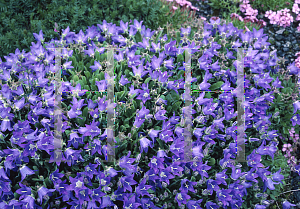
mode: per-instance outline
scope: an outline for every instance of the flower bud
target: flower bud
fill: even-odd
[[[167,198],[168,196],[168,192],[164,192],[164,197]]]
[[[173,195],[176,195],[178,193],[177,190],[173,190]]]
[[[167,187],[167,183],[166,182],[162,182],[162,185],[165,189]]]
[[[205,189],[202,191],[202,195],[206,196],[210,194],[209,190]]]

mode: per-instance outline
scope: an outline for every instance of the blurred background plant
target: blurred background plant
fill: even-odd
[[[81,30],[85,31],[87,27],[101,23],[104,20],[119,25],[121,19],[124,23],[129,22],[134,19],[142,21],[146,28],[150,28],[152,30],[156,30],[159,26],[163,27],[168,23],[176,25],[183,23],[190,18],[186,15],[192,15],[186,7],[183,12],[178,10],[171,15],[166,15],[172,12],[167,5],[160,1],[156,0],[149,0],[145,1],[135,0],[66,0],[62,1],[56,0],[29,0],[31,1],[21,0],[12,1],[6,0],[0,0],[0,57],[4,62],[4,56],[14,52],[17,48],[21,51],[24,49],[29,52],[31,43],[35,41],[33,33],[37,33],[42,29],[44,36],[44,43],[59,37],[60,30],[54,30],[55,22],[61,28],[67,28],[68,26],[74,30],[72,32],[78,33]],[[165,27],[165,32],[167,32]]]

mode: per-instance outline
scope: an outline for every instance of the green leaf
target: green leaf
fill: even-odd
[[[224,83],[225,82],[220,81],[210,86],[209,89],[213,91],[214,90],[216,90],[220,88]]]
[[[68,72],[72,74],[74,77],[75,73],[72,69],[68,69]]]
[[[176,43],[179,44],[181,39],[180,31],[179,30],[176,34]]]
[[[83,111],[82,115],[85,117],[87,117],[88,113],[88,111],[89,111],[87,106],[86,106]]]
[[[63,102],[61,102],[61,103],[63,107],[63,108],[67,108],[67,105]]]
[[[74,74],[73,79],[75,82],[79,81],[79,78],[76,74],[75,76]]]
[[[52,183],[48,177],[45,179],[45,182],[47,186],[47,188],[50,188],[52,185]]]
[[[136,43],[141,42],[142,42],[142,37],[139,31],[137,31],[137,33],[135,35],[135,41]]]
[[[177,64],[178,62],[181,63],[184,61],[183,54],[179,54],[177,57]]]
[[[82,87],[87,84],[87,81],[85,76],[82,76],[82,80],[84,85]]]
[[[140,55],[140,50],[136,50],[135,55]]]
[[[104,73],[102,70],[99,75],[98,73],[96,76],[96,78],[98,78],[100,80],[104,80],[105,78]]]
[[[172,110],[175,111],[179,109],[182,103],[181,101],[177,101],[179,102],[175,102],[172,106]]]
[[[274,200],[276,200],[276,197],[272,194],[270,194],[270,197]]]
[[[130,116],[131,118],[132,112],[131,108],[128,108],[125,113],[125,116],[129,118]]]
[[[145,81],[146,84],[150,82],[149,81],[153,80],[152,79],[151,77],[148,77]]]
[[[95,78],[91,79],[90,78],[90,83],[93,85],[95,85]]]
[[[81,87],[83,87],[85,85],[83,81],[81,80],[80,80],[76,83],[80,83]]]
[[[134,102],[132,102],[135,109],[137,109],[137,104],[135,100],[132,101]]]
[[[204,98],[211,98],[211,93],[209,91],[206,96],[206,93],[205,95],[206,97]]]
[[[163,149],[164,149],[164,145],[161,139],[159,138],[156,139],[159,144],[160,148]]]
[[[156,45],[157,44],[159,39],[161,36],[163,32],[163,30],[161,30],[155,40]]]
[[[65,133],[68,137],[69,136],[71,132],[70,130],[66,130]]]
[[[214,158],[210,158],[208,164],[210,166],[214,165],[215,163],[215,159]]]
[[[82,127],[84,127],[85,122],[86,118],[85,117],[81,117],[84,119],[76,118],[77,123]]]
[[[86,90],[90,90],[90,87],[87,85],[85,85],[84,88]]]

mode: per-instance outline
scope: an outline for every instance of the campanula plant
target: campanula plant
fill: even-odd
[[[269,83],[278,88],[282,88],[278,80],[269,76],[278,71],[276,52],[269,57],[268,41],[261,31],[243,32],[232,25],[220,24],[220,20],[212,18],[197,29],[182,28],[174,39],[160,31],[151,31],[142,26],[142,22],[135,20],[131,26],[121,21],[120,26],[106,22],[90,27],[86,34],[81,31],[77,35],[66,28],[60,40],[53,40],[49,43],[42,43],[43,33],[34,34],[38,42],[32,46],[30,54],[16,50],[15,54],[5,57],[7,62],[1,63],[2,75],[1,96],[1,131],[3,135],[0,154],[3,171],[0,182],[3,187],[1,207],[15,206],[28,203],[31,208],[67,208],[71,205],[90,208],[94,207],[107,208],[111,207],[156,208],[176,207],[201,208],[238,208],[242,207],[249,208],[255,204],[257,209],[265,207],[262,197],[279,191],[284,177],[278,167],[274,170],[273,160],[277,151],[277,130],[268,130],[270,116],[266,112],[274,98]],[[238,94],[228,91],[236,89],[237,51],[238,47],[247,47],[244,60],[246,74],[253,73],[253,79],[245,79],[245,117],[246,124],[245,137],[247,163],[236,164],[236,122],[235,101]],[[58,161],[53,161],[58,150],[54,150],[54,110],[54,71],[54,46],[59,43],[69,49],[62,50],[62,105],[63,110],[62,123],[62,158]],[[184,59],[188,48],[194,48],[190,51],[193,56],[191,64],[192,73],[191,88],[200,91],[192,93],[191,117],[193,121],[191,154],[194,162],[184,162],[184,115],[188,108],[184,107],[185,89],[186,80],[183,76],[186,66]],[[116,133],[116,162],[104,162],[108,148],[106,144],[107,132],[106,114],[110,109],[108,105],[119,108],[115,127]],[[114,57],[116,101],[125,101],[124,105],[114,102],[108,103],[106,93],[109,75],[105,71],[109,64],[106,60],[109,52],[106,47],[118,47]],[[27,196],[22,196],[16,190],[25,187]],[[228,92],[211,92],[217,90],[223,90]],[[78,45],[72,50],[74,42]],[[17,83],[21,79],[25,84]],[[291,203],[284,202],[285,207]],[[95,38],[90,38],[91,32]]]

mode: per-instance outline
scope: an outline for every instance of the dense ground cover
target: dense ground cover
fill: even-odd
[[[63,89],[71,91],[83,89],[105,91],[107,74],[101,71],[108,66],[105,60],[108,53],[103,47],[111,44],[131,46],[116,56],[117,82],[117,101],[126,100],[129,109],[119,104],[119,116],[128,118],[116,126],[117,132],[124,132],[125,142],[118,141],[117,158],[125,157],[117,163],[106,164],[102,162],[106,148],[101,142],[105,139],[107,133],[101,133],[107,124],[104,119],[106,114],[105,94],[98,92],[94,95],[90,92],[83,94],[63,93],[63,107],[68,116],[64,129],[65,156],[71,163],[41,163],[41,159],[53,159],[50,136],[44,137],[51,130],[53,121],[45,118],[51,116],[53,85],[53,80],[45,78],[53,73],[54,55],[49,49],[53,44],[44,45],[42,32],[34,34],[35,39],[40,42],[31,46],[31,55],[20,51],[5,57],[8,62],[1,64],[2,73],[1,97],[3,113],[9,106],[12,112],[20,112],[12,118],[11,113],[1,115],[2,119],[1,128],[4,137],[1,146],[1,166],[1,183],[4,189],[1,207],[8,203],[16,208],[18,204],[25,208],[35,204],[57,208],[70,207],[65,203],[87,207],[109,207],[111,197],[119,208],[133,206],[147,208],[146,204],[162,207],[165,202],[172,208],[188,203],[187,208],[199,207],[216,208],[229,203],[231,208],[237,207],[250,208],[254,203],[256,208],[277,207],[289,208],[290,204],[284,200],[289,198],[288,176],[295,158],[290,158],[295,150],[291,150],[284,139],[288,136],[292,143],[296,143],[299,137],[298,113],[299,103],[295,102],[298,88],[295,83],[299,70],[292,61],[288,66],[277,64],[276,52],[266,56],[269,51],[265,49],[271,46],[260,31],[248,28],[255,33],[248,33],[240,23],[234,22],[242,31],[234,30],[232,25],[225,26],[231,33],[225,34],[230,41],[226,42],[224,35],[224,23],[217,19],[209,19],[203,26],[199,19],[192,20],[183,27],[174,20],[171,28],[165,25],[165,30],[150,31],[139,21],[133,21],[130,28],[126,22],[117,25],[126,33],[123,37],[116,36],[116,27],[106,22],[88,28],[86,37],[82,31],[75,35],[67,28],[63,30],[55,29],[72,48],[72,41],[80,45],[80,40],[90,46],[75,46],[74,51],[64,51]],[[234,42],[236,46],[251,46],[258,50],[260,54],[250,53],[246,60],[246,74],[248,110],[255,108],[261,111],[253,111],[253,124],[248,114],[247,150],[248,163],[237,164],[229,159],[235,156],[233,127],[235,127],[231,109],[236,110],[236,106],[228,103],[235,98],[225,99],[230,95],[224,94],[218,98],[216,94],[194,95],[193,101],[199,96],[196,114],[204,113],[193,118],[197,123],[212,122],[212,126],[207,127],[196,125],[208,136],[215,132],[222,115],[222,109],[227,116],[225,126],[230,128],[225,135],[219,134],[215,141],[204,137],[204,141],[200,142],[202,134],[195,132],[194,141],[198,147],[192,153],[204,161],[198,171],[195,164],[173,164],[176,158],[182,158],[182,124],[183,115],[181,99],[173,91],[183,93],[182,84],[173,82],[185,78],[183,63],[185,52],[174,53],[174,47],[197,46],[199,50],[193,52],[192,65],[193,87],[200,86],[202,90],[217,89],[227,90],[234,86],[234,62],[226,61],[226,57],[233,59],[237,57],[236,51],[229,48]],[[22,69],[30,70],[24,75],[31,76],[26,85],[14,90],[13,96],[16,100],[12,100],[8,87],[25,78],[15,73]],[[171,21],[174,15],[180,19],[183,10],[189,10],[183,4],[169,10]],[[92,133],[82,127],[86,125],[103,135],[93,141]],[[131,195],[133,187],[138,195],[147,195],[141,190],[147,188],[151,200]],[[103,197],[88,201],[83,192],[97,194]],[[46,68],[42,74],[40,67],[29,67],[36,62],[43,63]],[[149,76],[138,65],[142,63],[138,58],[142,58]],[[123,160],[140,163],[138,167],[126,164]],[[37,135],[41,141],[36,143],[35,148],[31,144]],[[213,110],[217,117],[203,117]],[[211,47],[223,53],[217,55],[210,51]],[[212,70],[210,74],[206,65],[213,63]],[[222,172],[216,174],[216,181],[211,178],[214,174],[213,170]],[[26,154],[30,159],[26,167],[22,162],[26,162]],[[250,167],[253,176],[241,175],[249,172]],[[172,172],[175,166],[183,172]],[[135,124],[135,130],[130,131],[130,124]],[[32,112],[29,106],[24,106],[25,102],[32,104]],[[167,174],[162,172],[163,166],[167,166]],[[122,186],[128,180],[132,186]],[[143,178],[137,171],[147,173]],[[206,105],[212,105],[212,109],[204,109]],[[67,125],[78,129],[67,130]],[[58,186],[69,188],[64,192]],[[58,197],[62,194],[67,197],[63,200]],[[146,172],[150,168],[158,173]],[[25,134],[22,136],[14,133],[18,131]],[[42,113],[42,105],[48,112]],[[70,191],[77,187],[75,195]],[[258,181],[250,188],[256,177]],[[14,68],[9,73],[5,68]],[[24,160],[17,159],[20,153]],[[50,81],[48,87],[42,86],[47,84],[46,80]],[[131,180],[133,173],[139,174]],[[21,143],[32,141],[26,146]],[[229,79],[222,81],[222,75]],[[187,191],[183,186],[188,182]],[[34,76],[40,77],[36,83]],[[147,84],[138,90],[142,83]],[[25,149],[18,154],[20,147]],[[168,36],[162,36],[166,30]],[[289,95],[294,100],[287,100]],[[176,118],[171,109],[176,111]],[[125,198],[120,197],[123,191]],[[163,76],[169,77],[168,82]],[[200,148],[206,143],[205,149]],[[258,67],[252,67],[255,62]],[[181,183],[181,188],[175,187]],[[257,90],[260,86],[265,89]],[[163,161],[164,165],[156,162]],[[240,43],[236,39],[239,35]],[[169,132],[174,129],[175,134]],[[89,103],[84,104],[82,99]],[[86,171],[81,170],[82,165]],[[100,131],[95,127],[101,127]],[[224,185],[228,185],[228,191]],[[148,140],[149,136],[153,143]]]

